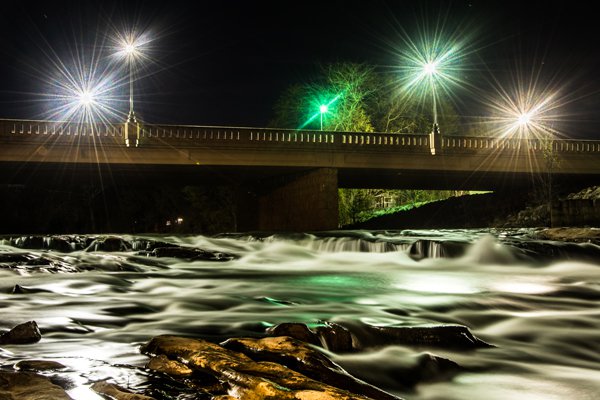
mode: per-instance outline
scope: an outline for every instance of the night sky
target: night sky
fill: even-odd
[[[48,90],[46,81],[54,76],[50,60],[64,64],[66,69],[75,62],[72,54],[80,54],[83,59],[93,53],[100,64],[111,58],[109,45],[111,33],[130,26],[149,31],[153,39],[148,56],[152,59],[140,69],[135,88],[136,112],[147,122],[206,125],[265,126],[273,116],[273,104],[289,84],[308,82],[318,76],[320,67],[326,63],[351,61],[373,65],[382,73],[394,73],[402,43],[401,37],[414,37],[427,26],[443,25],[443,29],[471,40],[462,78],[471,85],[485,91],[493,79],[500,83],[514,81],[516,64],[520,69],[520,76],[536,76],[541,86],[558,87],[566,100],[560,111],[572,122],[572,135],[597,139],[599,85],[597,73],[600,67],[600,38],[597,13],[592,8],[593,2],[511,1],[301,1],[254,1],[184,2],[167,0],[127,2],[3,2],[0,6],[0,118],[40,118],[49,107],[43,93]],[[486,109],[477,103],[478,95],[466,89],[456,92],[461,115],[484,115]],[[127,88],[125,84],[115,89],[125,100]],[[127,111],[126,100],[119,107]]]

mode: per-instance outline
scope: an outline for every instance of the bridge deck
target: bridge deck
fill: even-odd
[[[264,174],[271,168],[285,172],[313,168],[337,168],[340,172],[340,183],[344,185],[360,185],[364,187],[437,186],[444,180],[450,185],[456,185],[460,182],[479,182],[477,188],[484,186],[494,187],[494,183],[511,176],[550,173],[568,178],[580,177],[596,182],[600,176],[600,141],[552,140],[474,137],[441,137],[441,153],[433,155],[430,150],[430,135],[306,131],[256,128],[148,125],[140,128],[136,147],[125,147],[125,124],[82,124],[40,121],[0,120],[0,163],[13,171],[36,165],[35,170],[69,164],[88,164],[99,170],[104,165],[116,172],[121,164],[121,170],[170,170],[166,167],[185,169],[198,173],[202,169],[226,171],[243,170]]]

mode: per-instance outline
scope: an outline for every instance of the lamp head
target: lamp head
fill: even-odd
[[[78,94],[78,99],[80,106],[87,107],[94,103],[94,97],[92,93],[86,90],[84,90],[79,93]]]
[[[328,111],[328,106],[323,104],[324,105],[320,105],[319,109],[321,114],[329,112]]]
[[[517,121],[519,126],[526,126],[531,120],[531,115],[528,111],[527,113],[523,113],[518,116],[518,120]]]
[[[431,76],[436,74],[437,72],[437,67],[436,62],[435,62],[432,61],[427,63],[423,66],[425,74]]]

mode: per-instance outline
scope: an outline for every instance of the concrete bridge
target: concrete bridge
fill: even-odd
[[[106,178],[154,182],[180,180],[190,184],[225,182],[250,188],[257,193],[259,214],[256,230],[310,230],[337,228],[337,187],[356,188],[396,188],[494,190],[530,185],[534,176],[550,174],[558,181],[593,185],[600,183],[600,141],[518,139],[456,136],[444,137],[433,133],[423,135],[312,131],[254,128],[118,124],[82,124],[46,121],[0,120],[0,183],[9,184],[28,182],[51,185],[69,179],[97,180]]]

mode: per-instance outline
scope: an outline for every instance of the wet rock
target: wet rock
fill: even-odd
[[[43,360],[24,360],[16,363],[14,366],[15,369],[21,371],[30,371],[34,372],[39,371],[53,371],[60,370],[68,368],[59,362]]]
[[[267,328],[267,333],[271,336],[287,336],[301,341],[306,343],[311,344],[318,346],[321,345],[320,341],[315,333],[308,328],[308,326],[302,323],[283,323]]]
[[[113,400],[156,400],[152,397],[133,393],[114,384],[109,383],[105,381],[95,382],[90,388],[97,393],[103,396]]]
[[[534,263],[541,264],[549,261],[558,260],[576,260],[594,262],[600,259],[600,233],[597,239],[585,236],[580,238],[574,237],[569,238],[565,237],[559,239],[559,237],[546,236],[542,233],[539,239],[550,240],[554,242],[542,241],[517,241],[510,244],[516,247],[527,256],[530,263]],[[570,243],[567,241],[592,241],[597,240],[598,244],[586,243]]]
[[[600,244],[600,228],[549,228],[539,231],[536,236],[540,239],[560,241],[577,242],[588,242]]]
[[[141,349],[145,354],[156,355],[164,354],[170,359],[185,363],[189,368],[209,373],[227,384],[229,396],[238,399],[317,400],[367,400],[367,397],[346,391],[309,378],[280,364],[269,362],[256,362],[243,354],[226,349],[218,345],[198,339],[191,339],[174,336],[160,336],[154,338]]]
[[[28,253],[0,253],[0,264],[8,266],[25,263],[30,262],[33,256]]]
[[[72,400],[68,395],[63,388],[51,382],[48,378],[29,372],[6,372],[0,371],[0,399],[5,400]]]
[[[143,239],[134,239],[131,244],[132,244],[132,249],[136,251],[140,251],[151,252],[156,248],[165,247],[181,247],[174,244],[166,242],[158,241]]]
[[[30,249],[44,249],[44,237],[40,236],[22,236],[14,239],[11,238],[10,241],[12,245],[19,248]]]
[[[116,237],[112,237],[101,237],[94,240],[89,246],[86,250],[87,251],[115,252],[123,252],[131,250],[131,244],[123,239]]]
[[[149,254],[155,257],[167,257],[183,259],[191,261],[201,260],[210,261],[229,261],[235,258],[235,256],[225,253],[206,251],[201,249],[181,247],[157,247]]]
[[[16,284],[13,288],[11,292],[11,294],[22,294],[41,293],[46,293],[50,292],[50,291],[43,289],[27,287]]]
[[[194,372],[184,364],[180,362],[173,360],[168,359],[166,356],[161,354],[160,356],[154,357],[147,363],[146,367],[153,370],[158,372],[162,372],[172,376],[189,376]]]
[[[0,336],[0,344],[29,344],[38,342],[41,338],[41,334],[37,325],[36,321],[28,321],[28,322],[15,326],[14,328],[7,332],[2,333]]]
[[[334,352],[348,352],[353,350],[353,341],[351,333],[344,327],[334,323],[326,322],[319,325],[312,330],[307,325],[300,323],[284,323],[276,325],[267,329],[267,333],[271,336],[288,336],[303,342],[319,346]]]
[[[372,380],[377,381],[382,388],[390,390],[413,390],[415,386],[421,383],[447,380],[465,370],[456,363],[448,359],[428,353],[413,354],[392,346],[374,354],[356,354],[340,357],[338,360],[349,373],[367,381]],[[368,368],[364,368],[366,363],[370,364]],[[365,358],[369,358],[368,362]]]
[[[434,381],[445,380],[450,378],[464,369],[457,364],[457,363],[451,360],[428,353],[423,353],[414,358],[415,364],[410,368],[404,370],[402,374],[405,382],[412,386],[424,381],[429,382]]]
[[[245,338],[230,339],[222,343],[223,347],[242,353],[257,361],[268,361],[281,364],[308,377],[338,388],[374,399],[389,400],[397,400],[398,398],[353,377],[322,354],[303,342],[285,336],[259,339]]]
[[[467,327],[460,325],[446,325],[426,327],[382,327],[366,325],[365,330],[358,339],[360,347],[369,347],[373,346],[394,344],[448,348],[467,349],[488,348],[493,346],[479,339],[472,334]],[[363,336],[365,331],[369,336]]]

